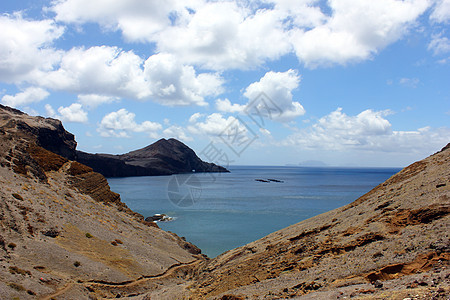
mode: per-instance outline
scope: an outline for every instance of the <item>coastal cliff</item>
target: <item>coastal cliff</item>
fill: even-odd
[[[97,290],[96,285],[115,287],[139,280],[147,282],[147,288],[158,288],[156,281],[161,277],[166,278],[205,259],[199,249],[173,234],[162,230],[153,222],[146,222],[142,216],[131,211],[120,199],[120,195],[111,191],[105,178],[87,166],[66,157],[73,153],[76,145],[72,135],[66,132],[58,120],[27,116],[16,110],[1,106],[0,111],[0,293],[2,299],[82,299],[108,297],[116,297],[119,293],[104,288]]]
[[[156,175],[166,175],[196,172],[230,172],[223,167],[210,163],[204,162],[196,155],[194,151],[183,143],[175,139],[161,139],[154,143],[144,148],[120,155],[98,154],[93,154],[77,151],[77,161],[82,163],[91,167],[96,171],[107,177],[151,176]]]

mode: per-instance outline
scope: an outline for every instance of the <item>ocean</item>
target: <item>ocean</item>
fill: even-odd
[[[162,229],[173,232],[198,246],[202,252],[212,258],[226,251],[246,244],[273,232],[306,219],[350,203],[400,170],[396,168],[368,168],[298,167],[232,166],[229,173],[200,173],[166,176],[107,178],[112,190],[120,194],[123,201],[133,210],[147,217],[156,214],[165,214],[175,219],[171,221],[157,223]]]

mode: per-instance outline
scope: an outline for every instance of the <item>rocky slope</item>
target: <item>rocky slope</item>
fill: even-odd
[[[447,299],[450,295],[450,272],[449,268],[450,250],[450,144],[440,152],[424,160],[414,163],[350,204],[291,226],[245,246],[227,252],[216,258],[201,265],[197,271],[191,290],[193,298],[238,299],[340,299],[345,297],[371,299]]]
[[[205,259],[199,249],[173,234],[161,230],[153,223],[144,221],[143,217],[131,211],[121,201],[119,195],[111,191],[105,178],[88,167],[65,157],[70,157],[76,146],[72,135],[66,132],[59,121],[37,117],[31,117],[16,110],[1,106],[0,112],[0,299],[86,299],[91,298],[125,296],[130,294],[125,286],[131,282],[146,282],[146,291],[159,288],[158,280],[173,281],[177,274]]]
[[[144,148],[120,155],[96,154],[90,154],[79,151],[77,153],[77,160],[82,163],[91,167],[96,171],[107,177],[147,176],[158,175],[167,175],[183,173],[200,172],[228,172],[228,170],[220,166],[202,161],[193,150],[181,142],[173,138],[171,139],[162,139]]]
[[[173,234],[163,231],[130,210],[120,200],[120,196],[111,191],[104,177],[83,164],[70,159],[76,145],[73,137],[57,120],[32,117],[2,106],[0,112],[0,293],[1,299],[85,299],[126,298],[141,300],[156,299],[384,299],[448,299],[450,295],[449,249],[450,215],[450,144],[438,153],[411,165],[350,204],[283,229],[245,246],[231,250],[212,260],[207,260],[196,247]],[[144,169],[140,156],[155,155],[151,147],[143,151],[122,157]],[[161,150],[171,140],[162,142]]]

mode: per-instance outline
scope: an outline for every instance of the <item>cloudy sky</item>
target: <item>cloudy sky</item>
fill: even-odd
[[[80,150],[97,153],[123,153],[143,147],[163,137],[181,139],[204,159],[222,164],[273,165],[297,164],[309,161],[321,161],[328,165],[355,166],[404,166],[437,151],[450,141],[450,0],[264,0],[260,1],[152,0],[54,0],[8,0],[0,2],[0,102],[32,114],[61,119],[68,130],[75,134]]]

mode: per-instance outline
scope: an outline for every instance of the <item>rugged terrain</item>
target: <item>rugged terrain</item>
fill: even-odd
[[[74,160],[75,139],[57,120],[32,117],[2,106],[0,112],[0,292],[1,299],[97,299],[118,297],[142,300],[155,299],[385,299],[448,299],[450,295],[449,243],[450,221],[450,143],[441,151],[421,161],[414,163],[350,204],[283,229],[242,247],[231,250],[210,261],[201,255],[199,249],[173,234],[161,230],[154,224],[128,209],[119,196],[111,191],[105,178],[88,167]],[[140,167],[140,152],[123,156]],[[170,140],[161,142],[164,147]]]
[[[107,177],[147,176],[158,175],[166,175],[196,172],[228,172],[228,170],[220,166],[202,161],[193,150],[178,140],[172,138],[170,139],[162,139],[144,148],[120,155],[98,154],[93,154],[77,151],[77,161],[82,163],[91,167],[96,171]]]
[[[399,299],[409,298],[420,299],[447,299],[450,295],[449,244],[450,221],[450,143],[440,152],[424,160],[414,163],[350,204],[283,229],[245,246],[229,251],[214,259],[203,263],[196,271],[196,279],[191,288],[194,298],[251,299],[338,299],[342,298]]]
[[[125,286],[131,282],[146,282],[146,291],[159,288],[157,281],[161,278],[170,281],[175,274],[205,259],[197,248],[175,235],[161,230],[153,223],[144,221],[142,216],[131,211],[121,201],[119,195],[111,191],[105,178],[88,167],[55,153],[69,155],[75,146],[73,135],[66,132],[59,121],[26,115],[16,110],[0,106],[0,299],[50,298],[71,299],[86,299],[130,294]],[[117,292],[116,287],[123,287]]]

